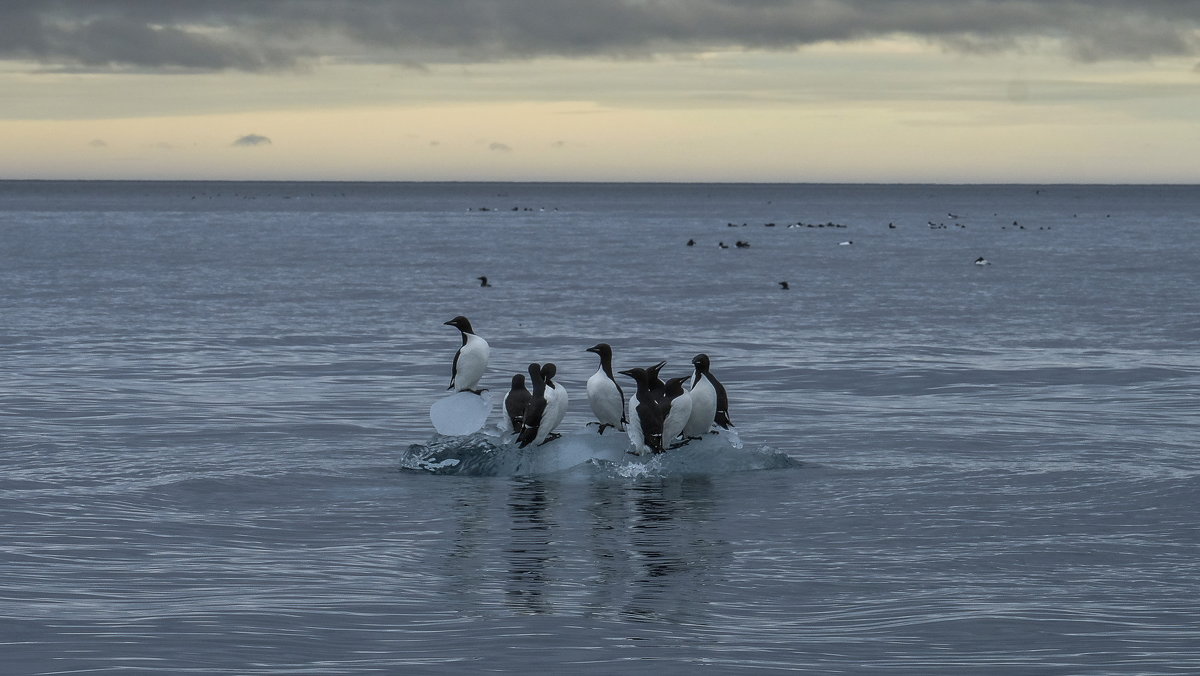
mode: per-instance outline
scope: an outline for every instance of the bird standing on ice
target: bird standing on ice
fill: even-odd
[[[541,364],[535,362],[528,365],[528,371],[533,388],[530,401],[525,408],[522,422],[523,426],[517,437],[519,448],[525,448],[537,438],[547,404],[546,393],[546,385],[543,378]]]
[[[599,423],[599,433],[603,434],[606,427],[613,427],[621,431],[625,430],[626,419],[624,392],[615,380],[612,365],[612,349],[608,343],[600,343],[586,350],[600,356],[600,364],[597,370],[587,381],[586,390],[590,406]]]
[[[683,377],[674,377],[666,381],[664,391],[659,404],[663,417],[662,438],[662,447],[664,451],[669,449],[674,439],[680,435],[689,421],[693,407],[691,395],[681,384],[689,378]]]
[[[538,436],[536,440],[539,444],[558,438],[560,435],[554,433],[555,428],[560,424],[566,412],[568,405],[568,394],[562,385],[554,382],[553,379],[556,374],[556,365],[552,363],[547,363],[542,365],[542,375],[545,383],[547,404]]]
[[[511,432],[519,435],[523,431],[525,412],[531,401],[532,395],[526,387],[524,374],[515,374],[512,379],[511,388],[504,401],[505,409],[505,419]]]
[[[728,429],[734,425],[730,420],[728,410],[728,400],[726,390],[710,371],[710,360],[706,354],[700,353],[695,356],[693,360],[696,370],[693,382],[693,391],[701,378],[707,380],[713,388],[716,399],[715,411],[713,421],[723,428]]]
[[[454,326],[461,331],[462,344],[455,354],[452,369],[452,377],[448,388],[457,392],[468,391],[480,395],[484,390],[476,389],[479,381],[486,369],[490,353],[490,347],[484,339],[474,333],[470,321],[464,316],[458,316],[443,324]]]
[[[697,439],[709,431],[715,420],[717,408],[717,393],[711,381],[703,375],[708,366],[708,356],[702,353],[696,355],[691,362],[696,367],[690,388],[692,403],[692,410],[688,422],[684,427],[683,434],[686,439]]]
[[[631,453],[638,455],[648,452],[658,453],[662,451],[663,420],[651,383],[651,375],[648,370],[639,367],[619,372],[630,377],[637,383],[637,389],[630,402],[628,423],[626,429],[633,449]]]

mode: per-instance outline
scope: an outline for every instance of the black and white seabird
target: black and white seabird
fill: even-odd
[[[662,397],[659,402],[660,410],[663,418],[662,439],[663,450],[670,448],[672,442],[682,433],[690,419],[693,406],[692,398],[689,392],[683,388],[683,383],[690,377],[674,377],[666,381]]]
[[[701,366],[707,371],[708,365],[707,355],[699,354],[693,358],[692,363],[695,367],[690,388],[692,403],[691,415],[683,431],[684,438],[700,438],[710,430],[715,420],[717,408],[717,392],[710,380],[704,376]]]
[[[714,390],[716,398],[716,406],[713,421],[717,424],[726,429],[734,426],[729,417],[728,408],[728,400],[725,388],[711,373],[709,356],[701,352],[694,357],[693,363],[696,367],[696,380],[702,377],[710,383]],[[697,384],[693,381],[693,391]]]
[[[490,348],[486,340],[474,333],[470,321],[464,316],[458,316],[443,324],[454,326],[461,331],[462,344],[455,354],[452,369],[452,377],[448,388],[459,392],[468,391],[478,394],[485,390],[476,389],[479,381],[486,369],[490,353]]]
[[[518,435],[517,439],[519,448],[524,448],[534,441],[538,435],[547,404],[546,396],[546,386],[542,376],[541,365],[537,363],[531,363],[528,368],[531,383],[533,387],[530,400],[524,411],[523,420],[523,428]]]
[[[984,266],[990,264],[990,261],[981,256],[974,261],[975,265]]]
[[[602,435],[606,427],[613,427],[623,432],[627,421],[625,400],[622,388],[615,380],[612,365],[612,349],[608,343],[600,343],[585,350],[599,355],[600,364],[597,370],[587,381],[586,388],[589,403],[599,425],[598,431]]]
[[[539,445],[560,437],[554,431],[561,422],[566,412],[569,398],[565,389],[561,384],[553,382],[553,378],[556,374],[556,365],[552,363],[542,364],[541,373],[544,384],[546,405],[540,424],[538,432],[533,441]]]
[[[782,281],[778,282],[779,285],[782,290],[789,290],[790,288],[789,283],[786,281]]]
[[[481,276],[476,278],[480,281],[480,287],[492,287],[488,280],[488,276]]]
[[[647,377],[647,382],[652,394],[656,400],[660,398],[665,387],[665,383],[661,379],[659,375],[662,369],[666,366],[667,361],[662,361],[646,369]]]
[[[647,370],[639,367],[619,372],[630,377],[637,383],[637,389],[630,402],[626,430],[632,446],[632,453],[637,454],[662,452],[662,418],[659,407],[655,401],[649,383],[649,375]]]
[[[525,412],[533,396],[525,386],[525,375],[518,373],[513,376],[511,388],[504,401],[505,411],[505,418],[511,431],[519,435],[523,429]]]

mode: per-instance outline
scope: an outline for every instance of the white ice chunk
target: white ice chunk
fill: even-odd
[[[565,471],[594,459],[618,463],[625,463],[634,457],[627,454],[630,447],[628,436],[616,430],[610,429],[603,435],[598,434],[594,428],[565,434],[560,438],[540,446],[529,446],[521,452],[520,474],[548,474]]]
[[[437,401],[430,408],[430,419],[439,434],[451,436],[470,435],[482,429],[494,405],[494,399],[491,392],[486,391],[479,395],[465,391],[452,394]]]

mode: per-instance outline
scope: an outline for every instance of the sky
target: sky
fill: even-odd
[[[0,179],[147,179],[845,182],[1200,183],[1200,2],[1185,0],[1098,1],[938,0],[6,0],[0,3]]]

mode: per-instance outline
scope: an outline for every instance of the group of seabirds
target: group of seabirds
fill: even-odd
[[[727,394],[723,386],[711,373],[709,357],[701,352],[692,359],[692,375],[662,380],[659,375],[666,362],[660,362],[646,368],[637,367],[617,372],[632,379],[637,387],[628,403],[613,370],[611,345],[600,343],[586,349],[599,357],[599,366],[586,385],[588,400],[597,422],[599,435],[609,428],[627,432],[634,454],[660,453],[700,438],[711,431],[714,424],[728,430],[733,424],[729,418]],[[566,389],[554,380],[557,372],[555,363],[531,363],[528,367],[528,389],[525,374],[514,373],[510,390],[504,400],[504,419],[519,448],[544,444],[559,437],[554,431],[565,416],[568,400]],[[486,369],[490,353],[488,342],[475,333],[468,317],[458,316],[444,324],[456,327],[461,333],[462,343],[454,357],[449,390],[482,394],[477,386]]]

